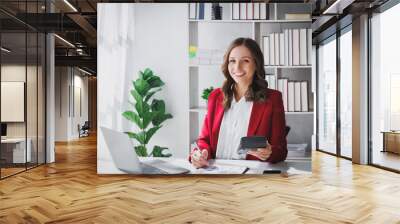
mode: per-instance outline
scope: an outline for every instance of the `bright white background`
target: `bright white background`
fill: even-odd
[[[161,129],[153,136],[147,148],[152,149],[154,144],[168,147],[175,158],[185,158],[188,154],[187,140],[189,136],[188,110],[189,106],[188,73],[188,50],[189,42],[188,35],[187,4],[143,4],[98,4],[98,94],[98,126],[110,128],[119,131],[126,131],[130,130],[137,131],[136,127],[122,116],[122,112],[131,108],[127,101],[131,100],[129,92],[132,87],[132,81],[138,77],[138,72],[148,67],[154,71],[165,83],[163,90],[154,96],[160,98],[166,100],[166,110],[175,117],[166,121]],[[111,156],[106,146],[101,131],[98,131],[98,173],[108,173],[101,161],[110,160]]]

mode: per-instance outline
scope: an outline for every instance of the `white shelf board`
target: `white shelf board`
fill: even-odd
[[[190,64],[189,67],[195,67],[193,68],[200,67],[219,67],[223,64],[200,64],[194,65],[196,64]]]
[[[207,23],[310,23],[313,21],[311,20],[202,20],[192,19],[188,21],[190,22],[194,22]]]
[[[312,115],[315,113],[312,111],[310,112],[285,112],[286,115]]]
[[[280,66],[276,66],[266,65],[263,67],[268,68],[286,68],[290,69],[299,68],[310,68],[311,70],[312,66],[313,65],[307,65],[303,66],[305,65],[299,66],[284,66],[286,65]]]

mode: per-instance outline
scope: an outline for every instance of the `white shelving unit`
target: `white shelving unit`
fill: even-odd
[[[234,20],[230,19],[220,20],[189,20],[189,44],[198,47],[198,49],[213,49],[225,51],[230,43],[235,39],[239,37],[248,37],[257,41],[262,49],[262,44],[263,36],[276,32],[282,32],[284,29],[311,28],[311,20],[282,20],[283,16],[285,12],[296,13],[311,12],[311,8],[306,10],[303,3],[296,7],[295,4],[270,4],[270,20]],[[266,73],[274,75],[276,80],[275,87],[279,78],[287,78],[290,80],[307,80],[309,84],[309,112],[285,112],[287,124],[292,127],[288,137],[288,143],[307,143],[311,149],[311,139],[313,131],[313,104],[315,92],[314,83],[312,83],[312,65],[304,66],[265,66]],[[206,101],[201,98],[201,94],[204,89],[213,86],[214,88],[222,86],[224,79],[221,69],[221,64],[191,64],[188,69],[189,77],[189,106],[188,111],[190,114],[189,126],[190,134],[189,144],[193,143],[197,138],[200,132],[206,111]],[[305,129],[309,129],[309,132],[305,131]]]

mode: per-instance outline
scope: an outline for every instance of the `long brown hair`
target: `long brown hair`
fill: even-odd
[[[265,79],[264,60],[263,54],[257,42],[252,39],[248,38],[236,38],[230,45],[224,56],[224,61],[222,65],[222,71],[226,79],[223,84],[222,89],[224,99],[223,100],[223,105],[225,110],[229,109],[233,98],[235,81],[231,76],[228,69],[229,59],[230,54],[233,48],[240,46],[244,46],[250,51],[255,62],[256,68],[253,78],[252,82],[249,87],[244,96],[245,96],[246,101],[253,101],[260,102],[267,100],[267,92],[268,84]]]

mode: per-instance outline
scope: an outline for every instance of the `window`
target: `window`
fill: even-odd
[[[352,158],[352,33],[351,26],[349,26],[343,30],[339,40],[340,42],[340,155],[345,157]]]
[[[399,45],[400,34],[397,29],[400,18],[400,5],[397,5],[381,13],[373,15],[371,22],[371,85],[370,111],[372,150],[372,164],[378,165],[393,169],[400,170],[400,133],[392,132],[400,130],[400,66],[399,61],[400,43]],[[394,148],[389,148],[387,143],[393,144]],[[392,138],[390,141],[384,136]]]
[[[318,50],[318,95],[318,149],[328,152],[336,154],[336,135],[336,98],[336,75],[336,36],[333,36],[324,43],[320,44]]]

